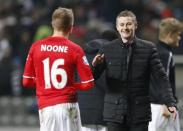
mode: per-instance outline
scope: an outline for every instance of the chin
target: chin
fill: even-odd
[[[178,44],[176,45],[175,46],[175,47],[179,47],[179,44]]]
[[[175,48],[179,47],[179,44],[176,44],[172,45],[173,48]]]
[[[131,37],[129,34],[128,36],[126,35],[121,36],[125,39],[130,39]]]

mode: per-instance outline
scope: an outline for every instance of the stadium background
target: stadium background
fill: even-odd
[[[39,124],[35,94],[35,90],[29,89],[23,89],[21,83],[22,73],[29,48],[34,41],[45,37],[51,34],[50,20],[52,11],[59,6],[72,8],[75,15],[75,24],[70,39],[82,46],[91,39],[98,38],[100,33],[106,29],[115,28],[115,20],[118,13],[122,10],[128,9],[133,11],[137,15],[138,23],[138,28],[137,32],[138,36],[144,39],[152,41],[156,43],[157,41],[157,30],[160,19],[162,18],[174,16],[183,22],[183,4],[182,0],[0,0],[0,131],[38,131]],[[183,130],[183,98],[182,94],[183,90],[183,82],[182,84],[183,76],[183,40],[181,40],[180,48],[174,49],[176,66],[176,76],[177,92],[179,100],[179,110],[181,118],[181,125]]]

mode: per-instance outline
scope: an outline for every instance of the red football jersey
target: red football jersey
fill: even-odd
[[[74,72],[77,71],[80,77],[81,83],[88,83],[94,81],[93,76],[84,52],[81,47],[77,45],[71,41],[63,37],[49,37],[42,40],[35,42],[32,46],[29,52],[26,63],[24,71],[23,78],[31,82],[35,80],[36,89],[36,93],[38,100],[38,104],[40,109],[44,107],[60,103],[71,102],[77,102],[76,89],[74,86]]]

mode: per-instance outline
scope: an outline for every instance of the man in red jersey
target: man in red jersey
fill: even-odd
[[[92,73],[87,60],[83,51],[79,46],[68,39],[70,33],[72,29],[73,25],[74,18],[72,10],[65,8],[60,7],[54,11],[52,15],[52,19],[53,35],[42,40],[35,42],[32,46],[29,52],[26,63],[23,76],[23,84],[25,87],[36,86],[36,93],[38,101],[39,110],[40,126],[40,131],[80,131],[81,126],[80,115],[77,100],[77,89],[84,90],[89,89],[94,86]],[[77,70],[80,77],[81,81],[80,83],[75,83],[74,78],[74,71]]]

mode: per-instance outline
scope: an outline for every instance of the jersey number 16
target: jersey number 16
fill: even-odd
[[[67,82],[67,74],[65,70],[61,68],[57,68],[61,65],[64,65],[64,59],[56,59],[51,66],[51,68],[49,67],[50,63],[50,62],[49,58],[47,58],[42,61],[43,62],[44,70],[44,77],[45,85],[45,89],[50,89],[51,87],[51,81],[53,85],[56,89],[60,89],[64,88]],[[60,83],[57,79],[57,76],[59,75],[61,76],[61,80]]]

